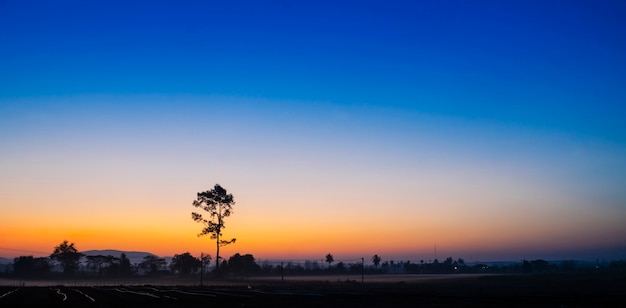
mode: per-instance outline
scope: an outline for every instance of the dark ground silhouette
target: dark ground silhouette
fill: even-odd
[[[34,287],[0,286],[0,307],[38,306],[57,307],[285,307],[622,307],[626,306],[626,278],[623,273],[613,274],[605,272],[597,273],[493,275],[489,276],[474,276],[461,279],[445,279],[425,281],[418,283],[405,282],[385,283],[360,283],[356,281],[328,281],[322,282],[292,281],[286,282],[257,280],[223,281],[223,285],[215,285],[206,287],[192,286],[113,285],[105,286],[63,285]]]

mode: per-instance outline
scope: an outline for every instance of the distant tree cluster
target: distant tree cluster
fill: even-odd
[[[132,275],[133,271],[130,261],[127,257],[123,252],[119,258],[108,255],[104,255],[86,256],[87,262],[87,267],[90,269],[100,277],[104,276],[113,277],[128,277]]]
[[[15,258],[12,266],[13,270],[11,274],[15,277],[22,278],[46,277],[52,275],[56,272],[54,269],[59,267],[64,277],[75,277],[79,272],[83,276],[88,273],[99,276],[111,276],[118,277],[131,276],[132,272],[132,268],[130,262],[123,253],[120,258],[109,256],[98,255],[94,256],[86,256],[79,252],[74,243],[64,241],[55,247],[53,251],[48,257],[19,256]]]
[[[50,264],[48,258],[35,258],[32,256],[21,256],[14,259],[13,268],[14,274],[18,277],[40,277],[45,276],[49,273],[50,269]]]
[[[156,256],[153,255],[149,255],[143,258],[145,259],[139,264],[138,268],[144,273],[150,275],[158,275],[161,270],[166,267],[167,263],[164,258],[160,258]]]
[[[182,254],[176,254],[173,258],[170,267],[173,272],[181,273],[179,274],[183,275],[188,275],[196,272],[202,267],[202,263],[201,259],[193,257],[189,252],[186,252]]]
[[[75,277],[79,274],[81,278],[96,277],[129,277],[133,276],[196,275],[203,272],[208,274],[207,269],[212,260],[211,255],[203,254],[198,258],[187,252],[175,254],[169,264],[165,259],[152,255],[145,256],[139,264],[132,264],[124,252],[119,258],[109,255],[85,255],[77,250],[74,243],[64,241],[55,247],[53,253],[48,257],[19,256],[14,259],[11,272],[7,271],[4,275],[19,278],[44,278],[50,276],[57,276],[61,274],[66,277]],[[261,268],[250,253],[242,255],[238,253],[226,260],[222,260],[221,264],[223,273],[235,276],[246,276],[261,273]]]

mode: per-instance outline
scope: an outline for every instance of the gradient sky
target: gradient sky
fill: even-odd
[[[45,255],[66,238],[80,250],[111,249],[149,251],[165,257],[184,252],[214,254],[214,243],[207,237],[196,237],[202,227],[190,218],[196,193],[220,184],[234,195],[236,203],[223,235],[238,238],[237,243],[223,248],[225,257],[238,252],[269,260],[318,260],[330,252],[339,260],[353,260],[378,254],[385,260],[430,260],[450,256],[468,261],[581,258],[626,258],[626,17],[625,1],[414,1],[391,4],[373,1],[255,1],[134,1],[0,1],[0,256]]]

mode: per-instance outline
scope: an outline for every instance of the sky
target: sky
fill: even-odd
[[[248,252],[261,260],[322,260],[327,253],[346,262],[378,254],[384,260],[441,260],[449,256],[471,262],[534,259],[626,259],[626,33],[626,3],[619,1],[441,1],[368,1],[124,1],[0,1],[0,256],[47,255],[63,240],[74,242],[79,250],[110,249],[151,252],[160,255],[215,253],[215,244],[207,237],[197,237],[203,226],[190,219],[196,194],[219,184],[235,197],[234,213],[226,220],[225,238],[237,237],[237,243],[222,248],[222,256]]]

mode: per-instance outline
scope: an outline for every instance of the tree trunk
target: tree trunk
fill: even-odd
[[[220,237],[222,220],[222,216],[221,205],[218,205],[218,223],[216,235],[216,241],[217,245],[216,246],[216,271],[215,269],[216,275],[220,276],[219,275],[219,267],[220,259],[219,255],[220,247]]]
[[[219,275],[219,263],[220,257],[219,258],[220,247],[220,243],[219,230],[217,236],[216,241],[217,245],[216,250],[216,261],[217,259],[216,266],[216,275]]]

